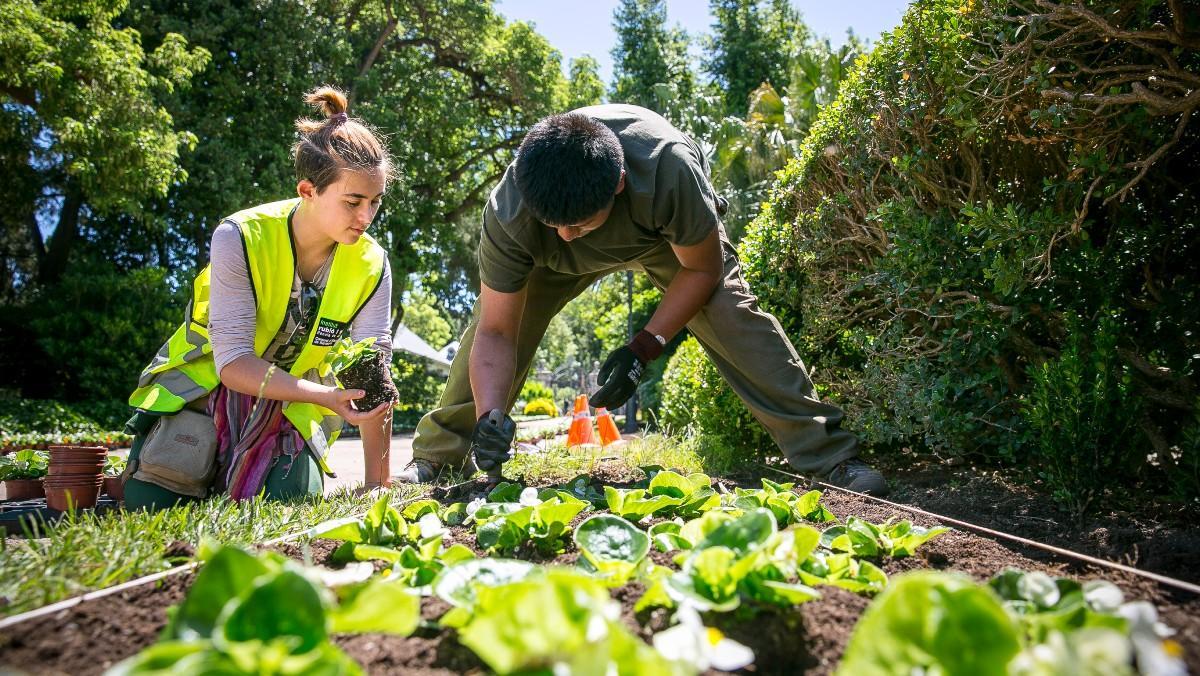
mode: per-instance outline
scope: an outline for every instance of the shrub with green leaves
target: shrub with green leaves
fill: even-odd
[[[560,414],[558,409],[552,400],[545,398],[537,398],[529,401],[525,406],[523,410],[523,414],[528,416],[541,415],[556,417]]]
[[[1199,404],[1192,382],[1200,307],[1200,189],[1176,178],[1192,173],[1199,136],[1192,81],[1200,74],[1200,49],[1172,33],[1172,25],[1195,26],[1180,3],[1101,0],[1082,10],[1067,2],[1029,8],[1011,3],[924,0],[911,4],[900,27],[883,37],[843,84],[838,99],[823,109],[796,158],[781,173],[771,198],[739,246],[746,277],[765,308],[776,315],[829,398],[847,410],[847,424],[879,448],[906,445],[1036,467],[1053,458],[1047,477],[1061,498],[1077,508],[1105,490],[1145,479],[1149,492],[1171,483],[1182,498],[1195,491],[1193,447],[1182,444]],[[1052,424],[1040,408],[1058,406],[1055,393],[1065,396],[1065,420]]]
[[[678,346],[666,366],[662,379],[661,422],[667,428],[678,431],[692,431],[707,438],[702,450],[707,460],[706,468],[716,473],[728,472],[748,458],[759,458],[777,453],[778,449],[766,431],[728,386],[695,338],[690,337]]]

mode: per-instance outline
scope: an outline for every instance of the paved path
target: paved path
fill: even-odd
[[[364,480],[364,467],[361,438],[353,438],[336,441],[328,459],[330,468],[337,474],[337,478],[326,478],[325,487],[326,495],[340,486],[360,486]],[[412,458],[413,433],[395,434],[391,441],[391,469],[393,473],[400,471]],[[531,421],[517,423],[520,429],[548,427],[556,426],[568,422],[570,417]]]

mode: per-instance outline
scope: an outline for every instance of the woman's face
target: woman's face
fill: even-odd
[[[345,170],[340,172],[338,178],[319,193],[310,181],[304,180],[298,184],[298,193],[309,207],[312,219],[320,233],[339,244],[354,245],[370,226],[378,211],[386,188],[386,180],[380,172]]]

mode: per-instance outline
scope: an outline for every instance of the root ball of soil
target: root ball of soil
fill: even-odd
[[[390,373],[390,353],[379,351],[368,351],[357,361],[338,372],[337,377],[346,389],[360,389],[366,393],[363,397],[353,401],[355,408],[361,411],[369,411],[384,403],[395,403],[398,399],[398,392],[392,381]]]

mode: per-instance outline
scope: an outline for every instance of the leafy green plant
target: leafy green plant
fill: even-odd
[[[619,620],[619,609],[602,583],[588,574],[561,568],[547,568],[540,574],[502,585],[476,587],[477,596],[468,617],[458,629],[461,642],[472,650],[495,672],[504,674],[532,670],[552,670],[557,673],[684,674],[694,670],[690,665],[668,659],[633,635]]]
[[[363,672],[343,651],[328,640],[333,633],[383,632],[406,636],[419,624],[419,597],[395,582],[378,579],[364,580],[359,572],[341,578],[334,590],[321,581],[320,574],[271,551],[254,556],[236,547],[225,546],[215,550],[206,547],[202,557],[206,560],[184,600],[175,610],[158,643],[112,669],[113,674],[199,673],[358,674]],[[369,565],[363,572],[370,576]]]
[[[888,584],[888,579],[884,571],[871,562],[858,559],[847,553],[834,554],[817,551],[808,559],[802,563],[798,572],[799,577],[806,585],[829,585],[839,587],[856,593],[867,594],[874,594],[884,590]]]
[[[23,449],[15,453],[0,455],[0,481],[9,480],[30,480],[43,478],[47,475],[49,462],[48,452],[30,449]]]
[[[109,454],[106,459],[103,469],[104,476],[109,477],[118,477],[125,471],[127,464],[127,459],[120,456]]]
[[[762,478],[763,488],[755,490],[735,488],[733,506],[745,509],[765,507],[772,511],[781,525],[786,525],[803,521],[822,523],[832,521],[836,518],[820,501],[822,493],[817,490],[810,491],[802,495],[796,495],[792,490],[794,483],[778,483]]]
[[[926,528],[915,526],[908,519],[894,523],[890,520],[880,525],[873,524],[857,517],[849,516],[845,526],[832,526],[824,531],[821,538],[821,545],[831,550],[847,552],[862,557],[878,557],[886,555],[896,558],[911,556],[919,546],[950,529],[943,527]]]
[[[1038,676],[1067,673],[1092,674],[1186,674],[1179,647],[1167,638],[1173,632],[1159,622],[1154,606],[1145,602],[1125,602],[1121,590],[1103,579],[1085,582],[1011,569],[994,576],[987,585],[979,585],[963,575],[933,571],[912,572],[898,577],[867,610],[854,630],[838,674],[942,673],[975,673],[1011,676]]]
[[[681,570],[672,574],[660,571],[635,607],[639,610],[653,606],[686,605],[702,612],[727,612],[739,607],[744,600],[785,607],[819,598],[819,593],[798,579],[799,566],[817,547],[819,533],[809,526],[796,526],[779,532],[772,512],[766,509],[756,509],[736,518],[713,518],[717,513],[711,513],[700,519],[716,525],[703,531],[692,550],[684,553]]]
[[[868,608],[854,630],[837,673],[844,675],[914,673],[971,674],[1005,676],[1008,663],[1021,649],[1018,626],[991,591],[961,575],[930,571],[921,571],[900,576]]]
[[[568,500],[556,494],[543,500],[535,495],[527,495],[524,502],[531,503],[517,509],[504,509],[495,513],[488,505],[481,506],[475,513],[476,520],[483,514],[485,519],[478,523],[476,530],[477,546],[493,553],[510,554],[529,542],[542,554],[551,555],[561,552],[565,548],[570,522],[581,512],[589,508],[588,503],[572,498]],[[498,503],[503,505],[512,503]]]
[[[322,539],[339,540],[343,542],[334,552],[331,558],[335,562],[361,561],[376,558],[387,560],[391,556],[395,546],[406,542],[419,540],[421,536],[421,524],[408,522],[391,504],[389,496],[383,496],[376,501],[362,518],[348,517],[324,522],[310,529],[309,536]]]
[[[364,358],[374,358],[378,352],[372,347],[375,341],[375,337],[370,337],[352,344],[348,338],[337,342],[330,350],[325,359],[335,374],[351,366]]]
[[[578,525],[573,536],[581,555],[579,566],[602,577],[610,586],[619,586],[627,582],[647,555],[650,545],[650,537],[628,521],[618,516],[609,514],[598,514],[590,517]]]
[[[436,577],[446,567],[462,561],[475,558],[475,554],[468,547],[456,543],[447,548],[442,546],[444,535],[439,533],[430,537],[422,538],[418,543],[405,545],[399,549],[389,549],[375,554],[372,558],[393,562],[392,567],[387,571],[389,579],[397,580],[411,587],[425,588],[432,584]]]

